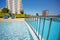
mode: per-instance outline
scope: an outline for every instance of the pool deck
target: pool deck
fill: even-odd
[[[25,21],[25,23],[27,26],[34,40],[39,40],[35,34],[27,23]]]

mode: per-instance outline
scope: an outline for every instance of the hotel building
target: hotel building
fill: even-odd
[[[20,14],[20,11],[24,10],[22,8],[22,0],[6,0],[6,6],[12,13],[16,13]]]

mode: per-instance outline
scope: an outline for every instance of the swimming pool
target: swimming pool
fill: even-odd
[[[44,23],[44,18],[37,18],[39,19],[33,18],[34,19],[30,18],[26,18],[26,22],[35,30],[37,30],[35,31],[39,33],[39,35],[41,35],[44,40],[47,40],[47,37],[49,28],[50,22],[50,18],[45,18],[45,22]],[[49,36],[48,40],[58,40],[58,35],[60,31],[60,18],[52,18],[51,26]],[[43,37],[42,34],[42,29],[43,31]],[[43,27],[44,24],[44,29]],[[36,34],[37,34],[37,33],[36,32]]]
[[[33,40],[33,38],[29,31],[29,30],[25,24],[25,22],[23,21],[12,21],[14,22],[8,21],[6,22],[0,21],[0,40]]]

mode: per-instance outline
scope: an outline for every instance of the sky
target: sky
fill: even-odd
[[[43,10],[48,10],[49,11],[49,15],[53,15],[60,14],[60,0],[22,0],[23,8],[25,13],[35,15],[37,13],[39,13],[41,15]],[[6,0],[0,0],[0,8],[4,8],[6,5]]]

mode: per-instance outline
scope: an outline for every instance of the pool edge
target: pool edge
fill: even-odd
[[[38,39],[35,34],[27,23],[26,21],[25,23],[27,26],[34,40],[38,40]]]

